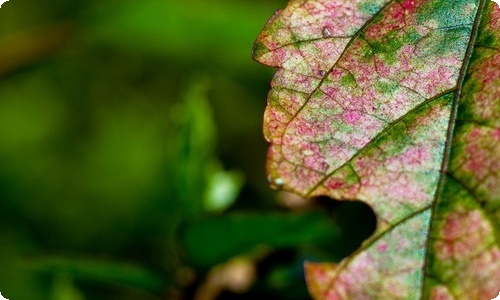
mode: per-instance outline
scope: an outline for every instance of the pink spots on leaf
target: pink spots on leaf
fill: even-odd
[[[372,60],[364,59],[365,53],[371,51],[371,46],[366,42],[362,40],[356,40],[350,47],[350,51],[346,53],[342,60],[338,64],[339,67],[345,70],[350,70],[350,72],[353,76],[357,85],[362,88],[366,88],[371,86],[375,82],[376,82],[379,76],[376,72],[374,64]]]
[[[482,151],[475,145],[470,145],[468,150],[474,152],[468,152],[471,153],[470,157],[471,159],[466,162],[465,167],[467,170],[477,174],[483,173],[483,170],[488,170],[484,167],[486,167],[488,163],[488,156],[487,158],[488,153],[486,151]]]
[[[388,8],[384,14],[384,18],[379,22],[374,24],[367,28],[365,35],[369,40],[380,40],[386,38],[387,35],[395,30],[400,29],[405,26],[404,18],[405,16],[405,12],[403,8],[398,4],[400,3],[395,2]]]
[[[377,246],[377,251],[382,252],[386,252],[388,247],[387,243],[385,242],[381,242],[383,243],[379,243]]]
[[[404,25],[405,8],[402,4],[400,7],[399,3],[396,2],[388,11],[389,11],[389,16],[392,18],[385,18],[386,21],[387,19],[387,23],[397,24],[399,23]],[[389,30],[393,30],[396,28],[389,28]]]
[[[329,168],[329,164],[325,162],[323,157],[319,157],[306,156],[304,159],[304,166],[308,168],[310,168],[319,172],[326,173]]]
[[[335,199],[356,199],[360,188],[358,179],[356,175],[350,166],[345,166],[340,169],[329,175],[329,177],[323,185],[315,190],[310,196],[321,195],[327,195]]]
[[[364,191],[372,197],[380,198],[384,198],[390,201],[394,201],[397,203],[401,203],[402,206],[413,207],[413,208],[420,207],[429,203],[432,199],[429,195],[427,188],[428,184],[435,182],[435,176],[430,176],[428,183],[414,174],[408,173],[400,173],[386,172],[382,178],[382,170],[379,169],[371,178],[369,176],[364,182],[363,180]]]
[[[498,145],[498,138],[495,139],[495,132],[498,132],[500,129],[486,130],[482,128],[474,128],[465,137],[466,143],[467,143],[463,168],[463,171],[470,172],[477,180],[481,180],[489,174],[487,173],[498,169],[500,163],[495,157],[495,148],[491,148],[492,145],[483,144],[487,141],[492,141],[494,145]]]
[[[274,107],[268,106],[266,109],[264,116],[264,120],[267,125],[264,131],[265,138],[270,142],[281,143],[279,139],[282,135],[284,130],[284,124],[289,121],[289,117],[284,111]]]
[[[302,74],[293,72],[289,70],[279,69],[276,73],[271,82],[271,88],[287,88],[294,91],[302,93],[311,93],[320,81],[319,79],[310,76],[306,76]]]
[[[499,119],[499,111],[494,109],[496,101],[500,98],[500,53],[492,49],[483,49],[480,53],[484,58],[471,66],[472,75],[466,84],[474,87],[474,90],[471,90],[470,94],[461,101],[468,101],[471,107],[471,111],[477,118],[486,119]]]
[[[491,15],[489,16],[491,21],[486,25],[492,30],[500,30],[500,4],[499,6],[497,2],[496,4],[492,2],[490,4],[490,13]]]
[[[434,58],[416,58],[420,60],[411,62],[411,72],[404,74],[398,73],[397,69],[391,72],[397,78],[398,76],[402,85],[411,89],[417,92],[424,97],[429,98],[446,90],[454,87],[458,78],[461,62],[453,63],[444,59],[437,60]]]
[[[408,11],[409,13],[413,13],[417,7],[416,2],[418,1],[412,0],[406,0],[402,2],[401,5],[402,6],[404,10]]]
[[[464,292],[469,293],[477,299],[491,299],[497,296],[499,286],[497,285],[500,281],[500,258],[500,250],[496,244],[490,249],[481,253],[470,262],[469,270],[461,274],[469,277],[472,284],[476,283],[475,286],[471,284],[468,291],[464,288]]]
[[[471,258],[486,247],[488,242],[488,236],[492,233],[492,228],[481,212],[477,210],[470,211],[458,210],[449,214],[446,218],[444,224],[440,230],[440,240],[436,244],[436,255],[442,260],[452,260],[456,261]]]
[[[346,123],[353,124],[357,123],[360,119],[362,115],[359,111],[347,110],[343,113],[343,119]]]
[[[500,272],[497,271],[500,269],[500,251],[497,245],[490,244],[491,248],[484,249],[476,255],[459,260],[451,260],[439,261],[440,265],[439,271],[436,274],[441,282],[446,282],[447,288],[445,289],[438,287],[431,290],[431,296],[433,292],[437,299],[446,299],[447,294],[459,295],[464,299],[492,299],[498,295],[498,284],[500,281]]]
[[[437,286],[433,288],[432,289],[430,295],[430,300],[456,300],[455,297],[452,296],[448,290],[447,287],[440,285],[442,286]]]
[[[402,162],[405,166],[412,165],[419,165],[426,161],[430,159],[431,156],[428,148],[420,147],[410,148],[402,157]]]
[[[317,133],[315,132],[322,131],[322,132],[325,130],[321,130],[320,127],[322,127],[321,124],[312,124],[303,122],[300,126],[296,127],[297,128],[297,132],[300,136],[305,137],[313,136]]]
[[[479,66],[481,73],[476,75],[482,76],[481,77],[483,85],[493,88],[495,87],[490,84],[498,82],[500,75],[500,71],[498,68],[500,64],[500,53],[497,52],[489,56],[489,59],[484,60]]]
[[[498,142],[500,135],[496,108],[500,97],[498,35],[490,28],[499,28],[500,10],[495,7],[485,10],[484,16],[490,23],[481,22],[476,41],[483,47],[474,49],[461,94],[453,139],[448,141],[451,105],[462,67],[469,42],[477,7],[476,3],[465,1],[460,5],[437,5],[438,1],[418,0],[385,1],[293,0],[268,23],[260,36],[254,51],[255,58],[264,63],[279,68],[273,80],[265,116],[265,136],[271,143],[268,159],[268,170],[272,184],[305,196],[328,195],[333,198],[366,201],[378,216],[376,238],[338,266],[313,267],[308,278],[309,288],[317,299],[399,299],[419,295],[423,278],[433,267],[424,267],[425,255],[431,255],[443,272],[433,275],[446,285],[428,287],[432,300],[447,300],[451,294],[470,299],[485,299],[500,281],[499,250],[494,244],[494,231],[486,216],[492,195],[499,195],[497,171],[500,165]],[[448,190],[451,181],[441,181],[444,171],[454,177],[484,210],[468,208],[431,216],[431,210],[449,205],[439,192]],[[427,235],[430,223],[434,222],[431,244]],[[495,38],[487,39],[480,35],[486,31]],[[449,165],[443,159],[448,157],[443,153],[450,153]],[[457,198],[457,205],[466,202],[461,198]],[[481,45],[492,40],[497,44]],[[385,9],[373,17],[381,6]],[[436,13],[424,15],[436,8]]]
[[[435,176],[430,176],[430,180],[422,181],[419,177],[412,173],[396,172],[388,172],[381,163],[377,164],[373,163],[366,169],[367,165],[363,168],[355,168],[361,179],[361,185],[358,198],[370,203],[374,202],[380,209],[376,209],[378,215],[389,222],[395,222],[403,215],[414,209],[427,205],[432,200],[427,191],[430,185],[436,181]]]
[[[388,158],[386,164],[387,169],[393,171],[409,171],[413,172],[426,169],[431,168],[434,162],[429,148],[425,146],[414,146],[407,149],[399,155]]]
[[[491,138],[492,136],[492,138],[496,143],[500,141],[500,128],[495,128],[492,132]]]
[[[336,117],[333,121],[334,127],[339,128],[334,132],[332,133],[332,137],[343,142],[349,147],[355,149],[360,149],[369,143],[376,134],[383,127],[383,123],[379,120],[369,115],[351,111],[351,113],[345,114],[342,116]],[[349,118],[350,122],[347,122],[346,118]]]
[[[326,184],[326,187],[333,190],[343,188],[345,186],[345,182],[338,180],[328,180]]]
[[[335,279],[335,286],[338,288],[329,290],[323,295],[328,299],[349,299],[353,297],[353,288],[357,286],[362,282],[368,280],[377,281],[376,266],[375,261],[366,252],[356,257],[355,261],[349,263],[344,272],[340,273]],[[368,299],[366,294],[357,292],[356,298],[361,299]]]
[[[435,94],[447,88],[450,88],[454,86],[456,82],[458,73],[456,68],[449,67],[442,64],[433,70],[425,74],[422,74],[422,82],[426,82],[418,88],[424,91],[428,95]],[[458,62],[454,65],[458,66],[461,64]]]
[[[482,126],[476,126],[476,124],[469,124],[457,128],[454,143],[456,150],[450,164],[450,169],[455,177],[461,181],[477,198],[486,201],[500,194],[499,174],[500,164],[500,141],[498,132],[500,128],[490,128]]]

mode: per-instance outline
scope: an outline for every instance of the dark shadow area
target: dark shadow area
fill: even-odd
[[[328,211],[331,217],[340,228],[341,235],[335,243],[328,246],[329,249],[334,253],[338,254],[340,258],[345,257],[357,249],[361,244],[365,240],[372,235],[376,228],[376,217],[371,207],[363,202],[359,201],[340,201],[332,199],[328,197],[318,197],[314,199],[318,206]]]

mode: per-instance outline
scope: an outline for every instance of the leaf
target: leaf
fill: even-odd
[[[127,263],[112,262],[90,259],[79,259],[58,257],[52,258],[42,258],[30,261],[28,265],[32,270],[70,276],[72,278],[94,282],[108,283],[142,289],[151,292],[157,293],[163,290],[167,284],[166,280],[157,272],[149,270],[140,266]]]
[[[500,8],[491,1],[462,0],[452,1],[430,0],[362,0],[352,1],[330,0],[290,0],[286,8],[276,13],[268,22],[254,45],[253,59],[279,69],[272,81],[264,121],[265,136],[271,144],[268,155],[268,171],[271,184],[307,197],[323,195],[338,199],[360,200],[370,204],[377,216],[377,230],[358,250],[339,264],[306,263],[309,291],[316,299],[492,299],[500,291],[500,209],[499,150],[500,128]]]
[[[201,220],[187,228],[183,236],[183,242],[186,252],[191,264],[202,268],[207,268],[216,264],[222,263],[233,257],[247,253],[262,245],[278,248],[296,246],[300,244],[317,242],[323,240],[337,240],[340,236],[340,230],[329,218],[327,214],[316,212],[304,214],[268,214],[264,215],[246,214],[232,214],[215,218]]]

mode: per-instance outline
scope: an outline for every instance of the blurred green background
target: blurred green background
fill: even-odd
[[[353,250],[373,231],[374,218],[370,209],[357,202],[340,203],[330,199],[306,200],[268,188],[265,171],[266,144],[261,129],[269,83],[275,71],[251,61],[252,43],[265,23],[275,10],[286,5],[286,0],[222,1],[127,0],[89,1],[62,1],[11,0],[0,7],[0,293],[10,300],[37,299],[66,300],[99,299],[308,299],[302,268],[304,260],[339,261]]]

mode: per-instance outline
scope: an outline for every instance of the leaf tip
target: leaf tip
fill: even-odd
[[[267,22],[264,26],[253,45],[252,50],[252,58],[253,60],[262,64],[267,64],[260,59],[267,53],[271,51],[270,50],[268,46],[266,46],[266,39],[269,35],[269,28],[275,21],[281,12],[283,10],[276,10],[275,12]]]

